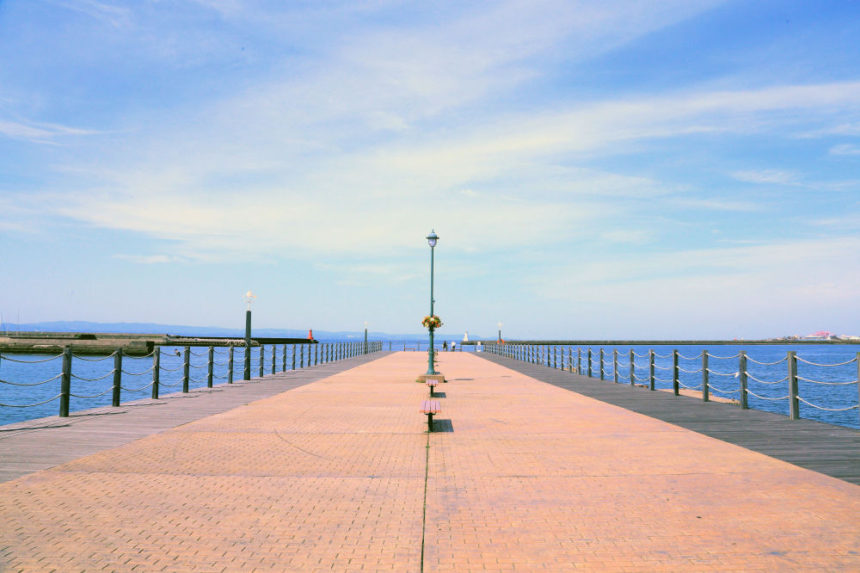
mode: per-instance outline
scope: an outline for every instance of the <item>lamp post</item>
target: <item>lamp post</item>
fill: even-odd
[[[498,322],[498,337],[497,342],[500,343],[502,342],[502,333],[501,335],[502,321]]]
[[[246,314],[245,337],[245,348],[244,365],[243,380],[250,380],[251,358],[251,304],[256,297],[250,290],[244,295],[244,297],[247,304]]]
[[[434,286],[434,250],[439,238],[433,229],[426,238],[431,249],[430,287],[430,316],[434,317],[434,298],[433,294]],[[428,328],[429,332],[428,367],[427,375],[433,375],[439,374],[435,371],[434,364],[434,331],[435,327],[431,324]]]

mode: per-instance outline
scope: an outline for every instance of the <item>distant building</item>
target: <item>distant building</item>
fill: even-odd
[[[468,331],[465,331],[464,338],[463,336],[462,342],[467,343],[465,342],[469,342],[468,333]]]

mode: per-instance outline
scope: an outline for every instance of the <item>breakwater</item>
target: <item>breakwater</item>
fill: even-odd
[[[107,355],[97,356],[75,353],[69,345],[54,355],[0,353],[0,425],[53,415],[68,416],[70,412],[106,405],[119,406],[125,401],[149,397],[156,399],[165,391],[186,393],[193,388],[212,388],[216,385],[281,371],[294,370],[337,361],[383,350],[380,341],[285,344],[263,344],[260,338],[254,346],[157,346],[147,355],[127,356],[120,346]]]
[[[792,419],[805,418],[860,429],[860,345],[823,345],[811,346],[779,345],[757,346],[754,350],[739,346],[721,346],[717,353],[699,345],[655,348],[645,346],[621,347],[596,347],[542,342],[530,344],[508,343],[501,344],[485,343],[484,351],[510,358],[616,383],[654,390],[661,390],[698,396],[704,401],[719,399],[736,403],[742,409],[754,408],[785,415]]]

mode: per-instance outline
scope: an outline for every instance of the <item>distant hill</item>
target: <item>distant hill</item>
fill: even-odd
[[[25,323],[20,324],[4,323],[0,328],[0,332],[32,331],[37,332],[65,332],[151,334],[166,334],[186,336],[244,337],[244,328],[203,327],[199,326],[169,325],[154,323],[104,323],[84,321],[57,321],[53,322]],[[314,338],[321,341],[363,339],[364,331],[331,331],[313,330]],[[306,338],[309,331],[302,329],[254,329],[251,334],[258,337],[285,337]],[[408,341],[424,340],[427,336],[426,332],[410,334],[393,334],[378,332],[369,332],[368,337],[375,340]],[[453,338],[443,333],[443,339],[453,339],[459,341],[461,337]],[[481,337],[469,337],[475,341]]]

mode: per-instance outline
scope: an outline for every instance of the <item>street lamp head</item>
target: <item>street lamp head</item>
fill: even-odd
[[[438,237],[434,230],[431,230],[431,232],[426,238],[428,241],[428,243],[431,248],[435,247],[438,240]]]

